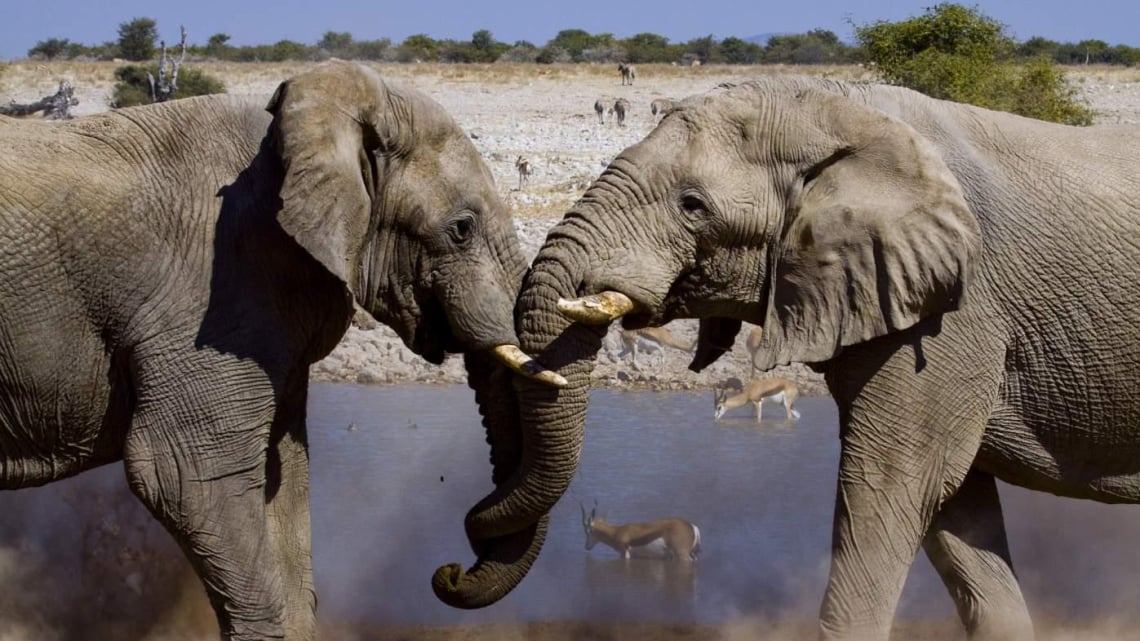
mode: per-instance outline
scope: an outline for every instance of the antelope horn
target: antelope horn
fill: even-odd
[[[584,324],[595,325],[607,324],[634,310],[637,305],[627,296],[617,291],[606,291],[601,293],[574,299],[568,299],[560,298],[557,303],[557,309],[565,316],[570,319]]]
[[[519,374],[557,388],[562,388],[568,386],[568,381],[561,375],[545,368],[539,363],[525,354],[518,346],[510,345],[498,345],[491,350],[496,359],[514,371]]]

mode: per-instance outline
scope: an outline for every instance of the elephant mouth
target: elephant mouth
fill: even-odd
[[[452,353],[463,352],[463,348],[452,331],[445,312],[441,303],[432,297],[422,302],[421,307],[422,314],[420,322],[416,325],[410,347],[415,352],[429,362],[436,365],[442,364],[447,354]]]

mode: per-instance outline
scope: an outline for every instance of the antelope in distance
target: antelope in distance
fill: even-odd
[[[755,356],[761,345],[763,333],[763,328],[755,325],[749,333],[746,340],[746,348],[750,356],[751,374],[754,378],[757,374],[757,369],[755,363]]]
[[[632,85],[636,76],[634,67],[625,63],[619,63],[618,68],[622,78],[622,85]]]
[[[719,420],[727,411],[738,408],[750,403],[754,405],[756,410],[756,421],[760,423],[762,414],[762,405],[765,400],[780,402],[784,405],[787,419],[796,420],[800,417],[800,413],[794,409],[794,403],[798,395],[797,385],[793,381],[782,378],[773,377],[750,380],[746,383],[742,392],[729,396],[728,389],[718,388],[714,390],[714,401],[715,405],[714,420]]]
[[[521,191],[524,185],[528,182],[531,171],[529,163],[529,160],[521,155],[519,155],[515,163],[515,166],[518,172],[519,178],[519,190]]]
[[[694,562],[701,550],[701,537],[699,528],[689,521],[678,518],[671,518],[642,523],[630,523],[623,525],[610,524],[596,514],[596,503],[588,514],[581,503],[582,521],[586,537],[585,548],[589,551],[599,542],[617,551],[622,559],[637,558],[663,558]]]
[[[661,352],[664,362],[664,347],[670,347],[685,352],[692,353],[696,347],[696,341],[685,342],[676,336],[666,327],[647,327],[641,329],[629,330],[621,329],[620,336],[622,349],[616,357],[620,358],[631,353],[633,365],[635,369],[641,370],[638,360],[639,351],[644,351],[648,353]]]

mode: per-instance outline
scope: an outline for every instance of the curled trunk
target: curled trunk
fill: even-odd
[[[488,431],[496,489],[471,509],[466,519],[466,532],[479,561],[467,572],[458,564],[443,565],[433,576],[433,589],[439,599],[455,607],[476,608],[495,602],[516,586],[532,565],[544,541],[549,511],[566,490],[577,469],[582,444],[590,374],[606,328],[571,325],[554,307],[559,296],[572,295],[580,279],[567,268],[581,251],[575,243],[557,243],[563,249],[546,250],[525,281],[519,303],[519,336],[522,349],[566,378],[568,385],[561,389],[513,375],[499,365],[489,366],[481,356],[467,356],[468,375]]]

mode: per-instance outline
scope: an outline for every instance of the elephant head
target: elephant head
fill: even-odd
[[[422,94],[385,81],[369,68],[345,63],[331,63],[282,83],[267,106],[274,119],[271,131],[283,174],[278,219],[282,228],[346,288],[366,311],[395,330],[408,347],[432,363],[441,363],[447,352],[464,352],[470,383],[487,426],[496,486],[508,484],[517,468],[532,465],[530,453],[545,447],[541,434],[524,437],[516,411],[511,370],[556,385],[565,383],[556,373],[537,371],[519,349],[514,326],[514,302],[526,267],[509,212],[498,195],[491,174],[472,143],[441,106]],[[471,543],[484,562],[458,589],[445,593],[448,601],[465,608],[494,602],[522,578],[541,545],[545,525],[536,518],[525,522],[495,520],[490,527],[467,526]],[[496,492],[482,505],[494,506],[499,500]]]
[[[626,328],[661,325],[675,318],[701,318],[699,344],[691,368],[698,371],[729,349],[744,320],[762,326],[763,337],[754,362],[762,370],[787,362],[826,362],[846,346],[907,327],[961,305],[981,251],[979,230],[958,183],[931,145],[904,122],[859,103],[835,84],[807,79],[775,79],[717,90],[679,103],[644,140],[621,153],[550,233],[523,284],[517,308],[519,336],[523,349],[566,376],[570,386],[520,398],[520,411],[537,423],[531,429],[558,432],[565,457],[546,475],[567,480],[574,472],[583,428],[589,373],[605,325],[623,314]]]

